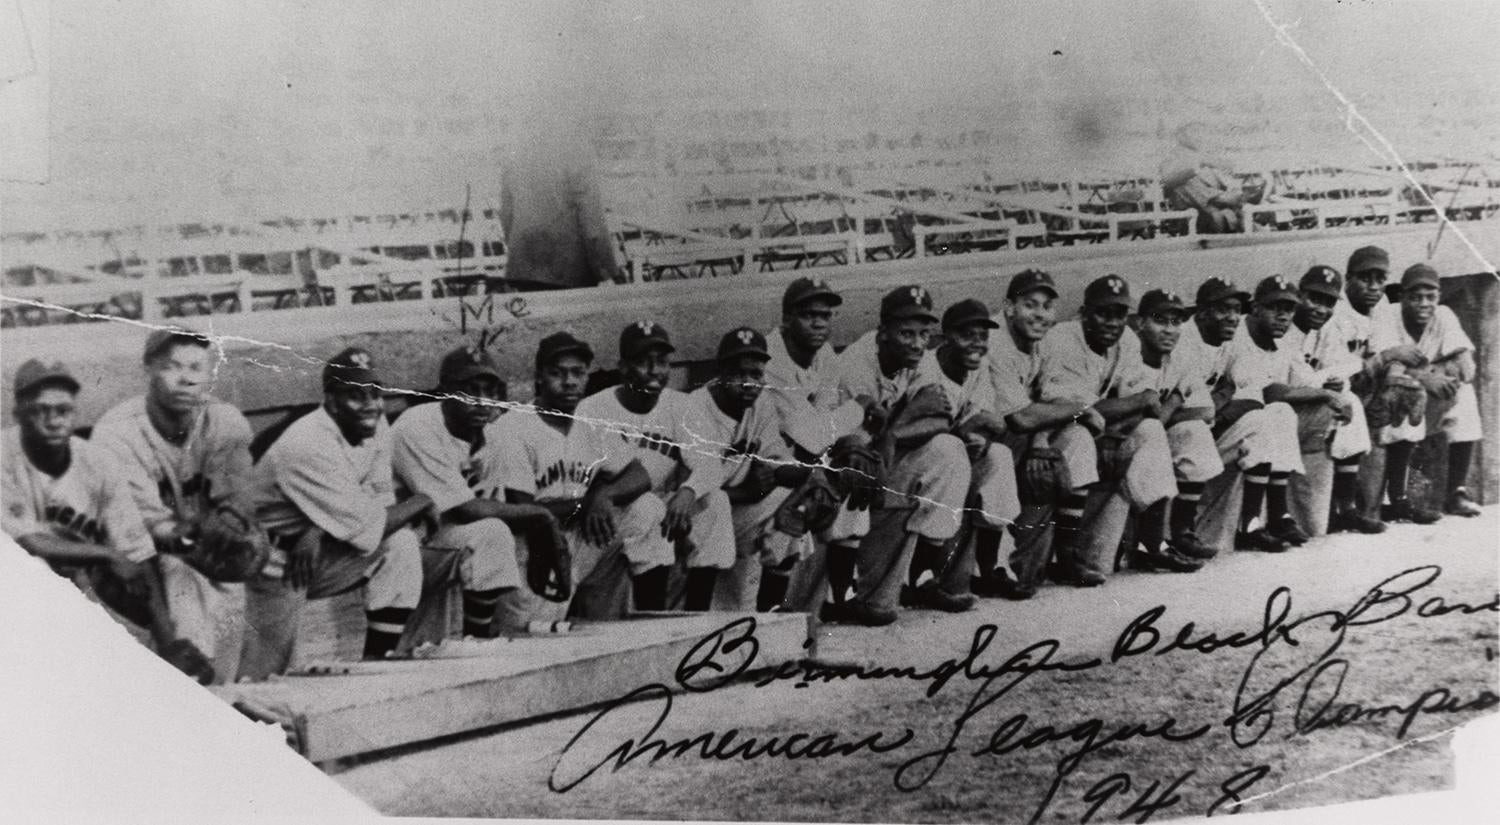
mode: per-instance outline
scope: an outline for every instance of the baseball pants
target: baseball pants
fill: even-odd
[[[1006,444],[990,442],[982,445],[972,464],[969,500],[972,508],[970,525],[998,531],[1015,524],[1021,512],[1014,453]],[[972,529],[963,533],[947,563],[936,574],[939,587],[952,595],[970,593],[970,581],[976,570],[975,543]]]
[[[1181,422],[1167,429],[1166,433],[1176,478],[1184,482],[1204,483],[1224,472],[1224,465],[1210,427],[1206,421],[1194,420]]]
[[[875,608],[893,610],[897,608],[917,541],[923,539],[940,543],[951,539],[958,531],[971,478],[971,467],[967,451],[962,441],[951,434],[940,434],[896,459],[888,480],[887,505],[872,512],[870,530],[860,544],[856,560],[857,582],[855,598]]]
[[[1330,456],[1335,460],[1341,460],[1369,452],[1372,446],[1371,438],[1363,404],[1357,395],[1346,389],[1341,395],[1342,399],[1349,404],[1351,411],[1351,420],[1338,426],[1330,445]],[[1475,413],[1477,421],[1477,403]]]
[[[1215,439],[1224,466],[1235,466],[1244,471],[1263,464],[1269,464],[1272,472],[1285,472],[1300,473],[1304,471],[1299,447],[1297,414],[1289,404],[1277,402],[1249,412],[1242,416]]]
[[[732,566],[716,578],[712,609],[722,611],[756,611],[762,568],[794,564],[812,553],[811,536],[795,538],[775,528],[774,519],[775,512],[792,492],[791,488],[777,487],[760,501],[731,507],[735,554]]]
[[[214,668],[216,684],[234,682],[239,667],[244,631],[246,597],[244,584],[216,582],[204,575],[180,558],[167,554],[159,554],[157,558],[171,622],[177,637],[187,639],[208,657]]]
[[[1462,384],[1451,402],[1434,423],[1425,419],[1414,426],[1404,421],[1397,425],[1389,425],[1382,428],[1379,435],[1380,444],[1384,446],[1401,441],[1420,442],[1427,437],[1430,423],[1445,433],[1450,443],[1460,443],[1479,440],[1482,436],[1482,431],[1476,393],[1472,384]],[[1428,401],[1428,417],[1434,417],[1434,409],[1443,409],[1430,395]]]
[[[1127,501],[1137,510],[1142,510],[1163,499],[1175,496],[1177,492],[1172,454],[1167,435],[1159,420],[1143,418],[1126,437],[1120,447],[1119,458],[1123,462],[1122,491]],[[1062,455],[1071,489],[1076,491],[1099,481],[1097,452],[1093,437],[1087,429],[1077,424],[1068,424],[1052,437],[1052,444]]]

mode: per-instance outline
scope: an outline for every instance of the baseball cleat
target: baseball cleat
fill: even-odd
[[[1188,530],[1169,539],[1167,543],[1168,547],[1177,554],[1190,558],[1207,560],[1216,557],[1220,549],[1204,544],[1193,531]]]
[[[820,611],[820,618],[826,622],[874,627],[884,626],[894,623],[897,619],[896,611],[874,607],[859,601],[851,601],[838,604],[826,603]]]
[[[920,609],[930,609],[953,613],[966,612],[975,606],[976,598],[971,594],[956,595],[948,593],[936,585],[930,583],[919,587],[906,587],[902,589],[900,601],[902,606]]]
[[[1089,569],[1080,568],[1072,572],[1071,582],[1075,587],[1086,588],[1098,587],[1102,585],[1106,582],[1107,578],[1103,573]]]
[[[1195,572],[1202,568],[1203,561],[1186,557],[1166,548],[1157,552],[1138,551],[1131,556],[1132,565],[1135,569],[1153,572],[1169,572],[1188,573]]]
[[[1334,514],[1330,522],[1329,532],[1346,532],[1368,534],[1376,534],[1383,533],[1386,529],[1385,522],[1356,511],[1350,510]]]
[[[1256,530],[1249,532],[1238,532],[1235,537],[1235,550],[1240,551],[1253,551],[1275,553],[1285,552],[1289,549],[1287,544],[1264,530]]]
[[[1023,585],[1002,571],[995,572],[971,578],[971,590],[975,595],[986,598],[1000,598],[1019,601],[1029,599],[1036,595],[1037,587],[1030,585]]]
[[[1274,537],[1293,547],[1305,545],[1310,538],[1299,526],[1293,517],[1287,515],[1268,531]]]
[[[1382,512],[1383,520],[1388,522],[1395,521],[1409,522],[1421,525],[1433,524],[1441,519],[1441,512],[1416,504],[1409,499],[1404,498],[1386,505]]]
[[[1478,517],[1481,513],[1479,506],[1474,502],[1467,489],[1463,487],[1457,487],[1448,497],[1444,507],[1444,513],[1465,517]]]

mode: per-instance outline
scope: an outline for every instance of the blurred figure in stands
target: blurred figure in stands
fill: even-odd
[[[1175,134],[1178,146],[1159,168],[1164,196],[1173,209],[1184,210],[1191,208],[1198,211],[1197,232],[1202,233],[1233,233],[1243,231],[1242,207],[1247,199],[1230,163],[1212,146],[1204,124],[1195,122],[1182,125]],[[1256,192],[1247,202],[1260,202],[1261,192]]]

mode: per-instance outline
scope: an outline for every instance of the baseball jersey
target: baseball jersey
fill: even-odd
[[[980,412],[994,412],[996,407],[995,396],[991,381],[991,369],[987,359],[982,360],[978,368],[967,373],[963,382],[956,382],[944,372],[935,355],[929,354],[919,365],[919,373],[913,384],[918,388],[927,384],[935,384],[942,390],[952,411],[951,424],[958,425]]]
[[[1081,322],[1074,320],[1057,324],[1041,342],[1040,400],[1044,402],[1062,401],[1091,404],[1103,399],[1117,396],[1141,364],[1138,339],[1126,333],[1103,355],[1096,353],[1087,346]]]
[[[1264,401],[1264,389],[1271,384],[1283,384],[1296,387],[1320,387],[1321,383],[1314,372],[1303,359],[1300,352],[1280,341],[1273,342],[1273,349],[1263,349],[1252,338],[1247,331],[1243,331],[1225,346],[1229,351],[1227,374],[1234,388],[1233,398]]]
[[[874,399],[879,406],[889,410],[915,388],[913,384],[919,368],[901,368],[893,376],[886,376],[881,369],[878,356],[877,332],[871,331],[850,344],[837,358],[836,369],[840,389],[852,397],[867,396]],[[923,356],[924,360],[932,357],[928,351]]]
[[[750,471],[752,456],[773,460],[785,460],[789,458],[788,450],[780,433],[776,411],[763,395],[737,420],[725,413],[714,400],[709,386],[705,386],[687,395],[686,414],[689,425],[700,438],[701,450],[714,458],[721,479],[718,486],[727,488],[742,484]],[[703,476],[709,474],[706,467]]]
[[[259,522],[271,533],[296,535],[315,525],[336,540],[345,542],[365,553],[375,552],[383,539],[387,508],[395,503],[390,429],[382,416],[375,434],[357,446],[349,443],[327,411],[320,406],[289,426],[256,464],[252,494]]]
[[[542,420],[540,415],[528,409],[513,409],[500,418],[496,426],[496,440],[499,444],[506,489],[530,495],[537,501],[581,498],[588,490],[597,472],[613,475],[625,469],[631,460],[618,435],[580,421],[574,421],[567,434],[563,434]]]
[[[19,427],[10,427],[0,434],[0,500],[3,504],[2,530],[14,538],[46,533],[71,541],[102,545],[136,563],[155,555],[155,550],[114,455],[76,437],[70,439],[71,461],[65,473],[55,478],[34,467],[22,450]]]
[[[808,367],[799,366],[788,354],[781,330],[775,330],[766,335],[770,359],[765,366],[765,395],[778,414],[781,431],[792,442],[812,454],[819,455],[828,450],[837,439],[854,431],[863,421],[864,409],[839,388],[838,357],[827,342],[816,352]]]
[[[1184,409],[1217,407],[1213,391],[1227,373],[1231,349],[1229,345],[1211,346],[1204,340],[1196,323],[1190,320],[1182,325],[1178,343],[1162,367],[1170,372],[1169,382],[1184,388]],[[1246,333],[1240,330],[1233,341],[1245,337]]]
[[[694,480],[692,476],[710,459],[691,447],[697,440],[684,418],[687,395],[677,390],[663,389],[653,409],[645,413],[635,413],[625,408],[618,399],[617,387],[610,387],[579,402],[575,415],[584,422],[610,431],[619,438],[610,438],[607,443],[624,447],[626,461],[632,458],[640,462],[650,477],[654,492],[665,492],[685,484],[699,493],[714,489],[711,478]]]
[[[176,521],[191,521],[226,500],[242,494],[251,474],[250,440],[252,431],[245,417],[231,405],[212,399],[203,407],[182,443],[169,442],[152,424],[147,413],[145,396],[129,399],[105,412],[94,426],[90,441],[114,453],[125,470],[131,493],[148,529],[155,532],[159,526]]]
[[[1370,346],[1372,351],[1379,352],[1398,345],[1413,345],[1430,361],[1437,361],[1464,351],[1472,351],[1474,347],[1452,310],[1446,306],[1438,305],[1434,314],[1418,338],[1413,338],[1405,326],[1400,304],[1389,304],[1371,311]]]
[[[1333,317],[1319,329],[1308,331],[1301,330],[1294,322],[1278,344],[1300,355],[1305,363],[1313,373],[1319,385],[1331,378],[1347,379],[1363,369],[1363,358],[1358,352],[1351,350],[1350,341],[1357,340],[1357,333],[1348,332],[1339,318]]]
[[[1011,414],[1032,404],[1036,400],[1041,364],[1041,342],[1035,343],[1031,352],[1023,352],[1017,346],[1008,327],[991,330],[989,337],[989,351],[986,357],[991,386],[994,396],[995,412],[1002,416]]]
[[[1363,315],[1353,308],[1345,296],[1335,304],[1333,316],[1329,323],[1338,323],[1340,332],[1345,338],[1346,344],[1350,352],[1355,354],[1362,360],[1374,351],[1370,345],[1372,319],[1386,307],[1391,306],[1385,297],[1381,297],[1372,309],[1370,315]]]
[[[477,447],[449,432],[445,422],[441,403],[428,403],[407,409],[390,429],[393,471],[399,489],[407,494],[424,494],[432,500],[440,514],[476,498],[502,500],[505,480],[496,430],[498,422],[492,422],[484,429],[484,437]]]

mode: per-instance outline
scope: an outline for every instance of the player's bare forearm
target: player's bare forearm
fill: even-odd
[[[613,477],[608,479],[598,478],[584,499],[585,503],[592,499],[606,501],[616,506],[624,506],[632,502],[651,489],[652,485],[649,475],[638,461],[633,461]]]
[[[120,556],[103,545],[69,540],[47,533],[37,533],[15,538],[16,542],[28,552],[45,560],[61,562],[81,562],[114,561]]]
[[[1476,378],[1477,369],[1473,355],[1472,350],[1464,350],[1436,360],[1432,364],[1447,368],[1450,375],[1455,375],[1462,383],[1470,383]]]
[[[383,535],[388,536],[414,521],[425,512],[431,509],[432,503],[430,498],[422,494],[418,494],[388,507]]]
[[[534,503],[516,503],[484,498],[476,498],[449,509],[443,515],[444,523],[463,524],[488,518],[495,518],[508,523],[525,523],[545,518],[551,511],[545,506]]]
[[[1211,425],[1215,418],[1215,410],[1211,407],[1186,407],[1178,406],[1169,417],[1164,414],[1163,418],[1167,421],[1168,427],[1183,423],[1194,421],[1202,421]]]
[[[1011,430],[1020,433],[1032,433],[1051,429],[1076,420],[1088,406],[1084,403],[1064,401],[1034,403],[1007,416],[1006,420]]]
[[[1296,387],[1280,383],[1268,385],[1263,392],[1263,396],[1267,404],[1280,402],[1292,405],[1318,403],[1328,403],[1333,393],[1322,388],[1304,387]]]
[[[891,429],[890,434],[898,448],[908,448],[920,445],[936,435],[948,432],[950,428],[950,424],[946,419],[938,417],[929,417],[906,423]]]
[[[1108,422],[1112,423],[1141,413],[1145,406],[1142,401],[1141,394],[1123,397],[1102,399],[1093,405],[1094,409]]]

